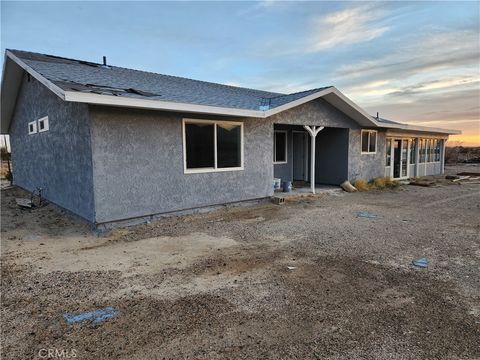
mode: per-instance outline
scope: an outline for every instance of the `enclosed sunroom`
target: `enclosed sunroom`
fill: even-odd
[[[406,178],[439,174],[443,173],[444,163],[445,143],[445,139],[438,137],[429,136],[421,137],[404,136],[387,133],[386,144],[385,175],[395,179],[406,179]]]

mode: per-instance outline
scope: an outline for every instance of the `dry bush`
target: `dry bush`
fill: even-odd
[[[388,188],[395,188],[399,186],[401,182],[392,179],[392,178],[387,176],[385,177],[379,177],[371,180],[370,184],[371,188],[379,189],[380,190]]]
[[[373,178],[372,184],[374,188],[379,189],[384,189],[387,185],[386,186],[387,182],[386,177],[378,177],[374,179]]]
[[[400,182],[396,180],[392,180],[392,178],[390,182],[387,186],[390,188],[395,188],[399,186],[400,186]]]
[[[356,180],[355,180],[354,184],[353,184],[355,188],[360,191],[368,191],[369,189],[369,187],[367,181],[363,179],[358,179]]]

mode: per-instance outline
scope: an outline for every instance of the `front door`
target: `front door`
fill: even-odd
[[[304,181],[308,180],[307,167],[306,165],[308,160],[307,157],[307,151],[308,141],[307,134],[303,132],[293,132],[293,181]]]
[[[396,140],[398,139],[393,139],[393,175],[392,173],[394,179],[404,178],[408,177],[409,155],[409,141],[406,139]]]
[[[402,140],[394,140],[393,145],[394,149],[393,150],[393,178],[400,178],[401,166],[401,150]]]

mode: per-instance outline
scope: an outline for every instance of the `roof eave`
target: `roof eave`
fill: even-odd
[[[430,127],[414,125],[406,124],[382,124],[381,127],[389,129],[400,130],[431,133],[436,133],[450,135],[457,135],[462,134],[462,131],[460,130],[447,129]]]
[[[144,99],[87,93],[72,91],[65,91],[65,98],[66,101],[119,107],[124,107],[146,109],[180,112],[200,113],[216,115],[227,115],[241,117],[246,117],[261,118],[265,117],[265,111],[234,108],[220,107],[205,105],[186,103],[175,102],[158,100]]]

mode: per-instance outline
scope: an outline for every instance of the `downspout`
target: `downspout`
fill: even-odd
[[[322,127],[310,126],[304,125],[303,127],[307,130],[311,137],[311,169],[310,174],[311,190],[312,194],[315,194],[315,140],[317,135],[320,131],[324,129],[323,125]]]

